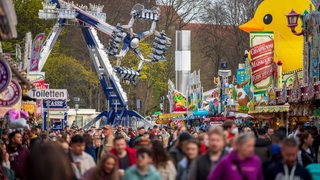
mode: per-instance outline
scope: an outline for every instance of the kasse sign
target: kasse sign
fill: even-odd
[[[40,89],[32,89],[27,92],[27,94],[30,98],[39,99],[67,99],[67,90],[65,89],[48,89],[44,90]]]

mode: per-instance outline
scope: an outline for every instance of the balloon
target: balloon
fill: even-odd
[[[20,111],[20,116],[21,116],[26,119],[30,118],[29,117],[29,116],[28,112],[26,112],[23,110]]]
[[[26,120],[23,118],[19,118],[13,121],[10,119],[9,124],[9,128],[12,129],[27,128],[28,128],[28,126]]]
[[[14,120],[19,118],[19,115],[17,110],[13,109],[14,110],[9,110],[8,112],[10,121]]]
[[[22,117],[20,118],[19,119],[19,114],[17,110],[13,109],[7,112],[9,120],[8,123],[9,121],[9,128],[11,129],[28,128],[30,127],[27,124],[27,122],[25,118],[28,118],[28,113],[24,111],[21,111],[20,113]]]

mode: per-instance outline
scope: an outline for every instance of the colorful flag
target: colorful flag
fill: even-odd
[[[44,40],[44,33],[39,33],[35,38],[33,42],[31,54],[31,60],[29,72],[35,72],[39,70],[39,66],[40,54],[42,48],[42,44]]]

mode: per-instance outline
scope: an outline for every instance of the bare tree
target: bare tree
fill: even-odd
[[[157,4],[163,6],[162,11],[161,13],[165,16],[161,17],[164,18],[162,25],[163,25],[163,29],[168,33],[170,28],[176,26],[176,30],[180,30],[191,22],[199,20],[199,14],[201,14],[202,8],[204,4],[207,0],[157,0]]]
[[[234,71],[242,60],[244,51],[249,48],[249,38],[248,34],[240,30],[238,26],[246,22],[252,18],[257,7],[261,1],[251,0],[217,0],[215,1],[209,1],[204,4],[204,13],[202,13],[201,20],[208,24],[203,26],[199,32],[200,49],[204,59],[200,63],[206,63],[210,62],[211,72],[212,73],[207,75],[211,77],[216,74],[220,66],[221,61],[223,60],[228,62],[228,68]],[[209,86],[205,81],[204,84],[205,88]]]

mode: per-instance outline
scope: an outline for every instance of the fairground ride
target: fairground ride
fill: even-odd
[[[43,9],[39,11],[39,19],[58,19],[43,45],[40,54],[38,69],[36,73],[41,71],[63,27],[67,21],[72,21],[77,23],[80,27],[92,60],[103,90],[108,102],[108,109],[100,114],[83,127],[86,129],[103,117],[107,119],[106,124],[117,124],[125,122],[129,126],[138,121],[142,121],[146,126],[151,125],[140,114],[133,110],[129,110],[127,106],[127,96],[122,87],[119,81],[126,81],[134,84],[138,81],[142,67],[145,62],[150,62],[154,63],[160,61],[165,61],[165,55],[171,44],[171,39],[166,37],[165,33],[156,31],[156,24],[160,16],[160,10],[156,7],[149,9],[145,9],[143,5],[139,4],[135,5],[131,12],[131,19],[127,25],[121,25],[113,26],[105,22],[106,20],[106,14],[102,12],[103,6],[93,4],[89,4],[89,6],[77,5],[72,2],[66,2],[62,0],[48,0],[43,3]],[[137,70],[121,67],[121,60],[130,49],[139,57],[140,61]],[[144,58],[139,48],[140,40],[151,36],[154,35],[154,40],[153,47],[148,59]],[[136,19],[151,21],[151,26],[149,30],[139,33],[133,32],[133,24]],[[107,34],[111,39],[108,45],[108,48],[104,48],[97,35],[97,30]],[[114,69],[109,60],[110,55],[116,57],[117,61],[117,65]],[[121,43],[122,47],[120,48]]]

